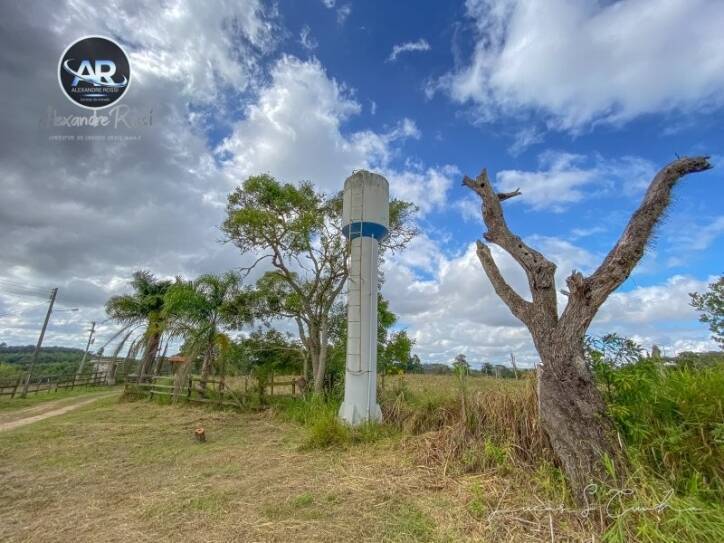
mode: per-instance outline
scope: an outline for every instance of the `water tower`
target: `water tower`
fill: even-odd
[[[352,425],[381,420],[382,416],[376,396],[377,368],[377,307],[379,242],[387,236],[389,224],[389,185],[384,177],[361,169],[345,180],[343,198],[343,232],[350,244],[350,254],[348,284],[348,319],[345,388],[344,400],[339,411],[340,418]]]

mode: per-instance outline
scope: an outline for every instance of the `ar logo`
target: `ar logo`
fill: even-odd
[[[67,97],[77,105],[90,109],[98,109],[110,106],[124,95],[130,83],[130,64],[127,56],[121,47],[114,41],[104,37],[93,36],[81,39],[70,45],[60,58],[58,73],[59,83]]]
[[[123,81],[117,83],[113,80],[113,76],[116,72],[116,66],[114,62],[110,60],[96,60],[93,66],[90,60],[83,60],[76,71],[71,68],[69,64],[73,59],[68,59],[63,63],[63,67],[66,71],[74,76],[72,83],[73,88],[78,86],[79,82],[83,81],[97,87],[101,86],[108,87],[123,87],[127,85],[127,79],[124,75]]]

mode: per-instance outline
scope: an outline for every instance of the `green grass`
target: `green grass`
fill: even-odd
[[[78,387],[74,389],[63,389],[51,392],[43,391],[36,393],[32,392],[25,398],[20,398],[19,395],[12,399],[8,396],[0,397],[0,411],[11,411],[36,406],[51,401],[77,397],[92,394],[121,389],[120,387],[103,387]]]
[[[426,542],[433,541],[435,530],[435,522],[427,515],[411,503],[396,503],[384,513],[384,519],[385,525],[381,540],[385,542],[396,543],[408,542],[412,543],[417,542]]]

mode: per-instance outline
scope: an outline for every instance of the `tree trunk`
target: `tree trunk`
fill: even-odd
[[[202,390],[205,390],[206,388],[209,377],[212,359],[213,359],[213,345],[208,345],[203,359],[201,371],[200,381],[199,385]]]
[[[515,316],[527,326],[532,335],[543,364],[538,373],[539,408],[542,424],[561,463],[579,503],[586,504],[585,489],[589,484],[621,476],[626,465],[625,455],[619,446],[612,421],[607,417],[604,402],[583,360],[583,338],[598,310],[610,294],[623,283],[641,258],[653,230],[670,202],[671,191],[680,178],[688,174],[705,171],[712,167],[706,156],[678,158],[659,171],[652,181],[639,207],[632,216],[619,239],[600,265],[589,277],[575,270],[566,280],[568,302],[562,314],[558,314],[555,282],[555,264],[510,231],[504,216],[501,202],[521,194],[519,190],[507,193],[496,193],[485,170],[474,180],[466,176],[462,183],[481,197],[483,221],[489,230],[482,235],[486,241],[497,245],[507,252],[526,272],[532,301],[525,299],[508,284],[501,273],[487,244],[482,241],[477,241],[477,256],[495,291]],[[614,466],[614,474],[606,473],[609,464]]]
[[[315,393],[319,393],[323,392],[324,380],[326,373],[326,366],[328,350],[328,335],[326,322],[323,322],[320,327],[318,364],[317,371],[315,375]]]
[[[619,444],[614,426],[606,412],[606,406],[589,370],[585,365],[581,341],[573,340],[561,345],[560,340],[556,344],[541,350],[542,367],[538,369],[538,394],[539,412],[544,430],[548,436],[554,452],[561,463],[578,503],[586,503],[586,493],[596,489],[591,485],[607,481],[612,482],[613,477],[620,476],[625,468],[625,458]],[[610,460],[616,471],[613,475],[606,472],[606,457]]]
[[[150,369],[157,353],[160,342],[161,333],[154,333],[149,336],[139,369],[138,380],[141,383]]]
[[[167,340],[163,351],[160,355],[156,357],[153,368],[153,376],[159,376],[165,359],[168,347],[168,340]]]
[[[308,382],[310,380],[309,363],[309,356],[308,349],[302,353],[303,355],[303,375],[304,379]]]

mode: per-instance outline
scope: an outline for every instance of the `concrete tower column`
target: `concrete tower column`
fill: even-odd
[[[343,231],[350,244],[350,253],[348,287],[348,324],[344,402],[340,406],[339,416],[349,424],[356,425],[369,421],[379,421],[383,417],[376,397],[377,365],[377,291],[379,242],[387,235],[389,223],[389,189],[387,180],[382,176],[362,170],[355,173],[345,181],[343,205]]]

